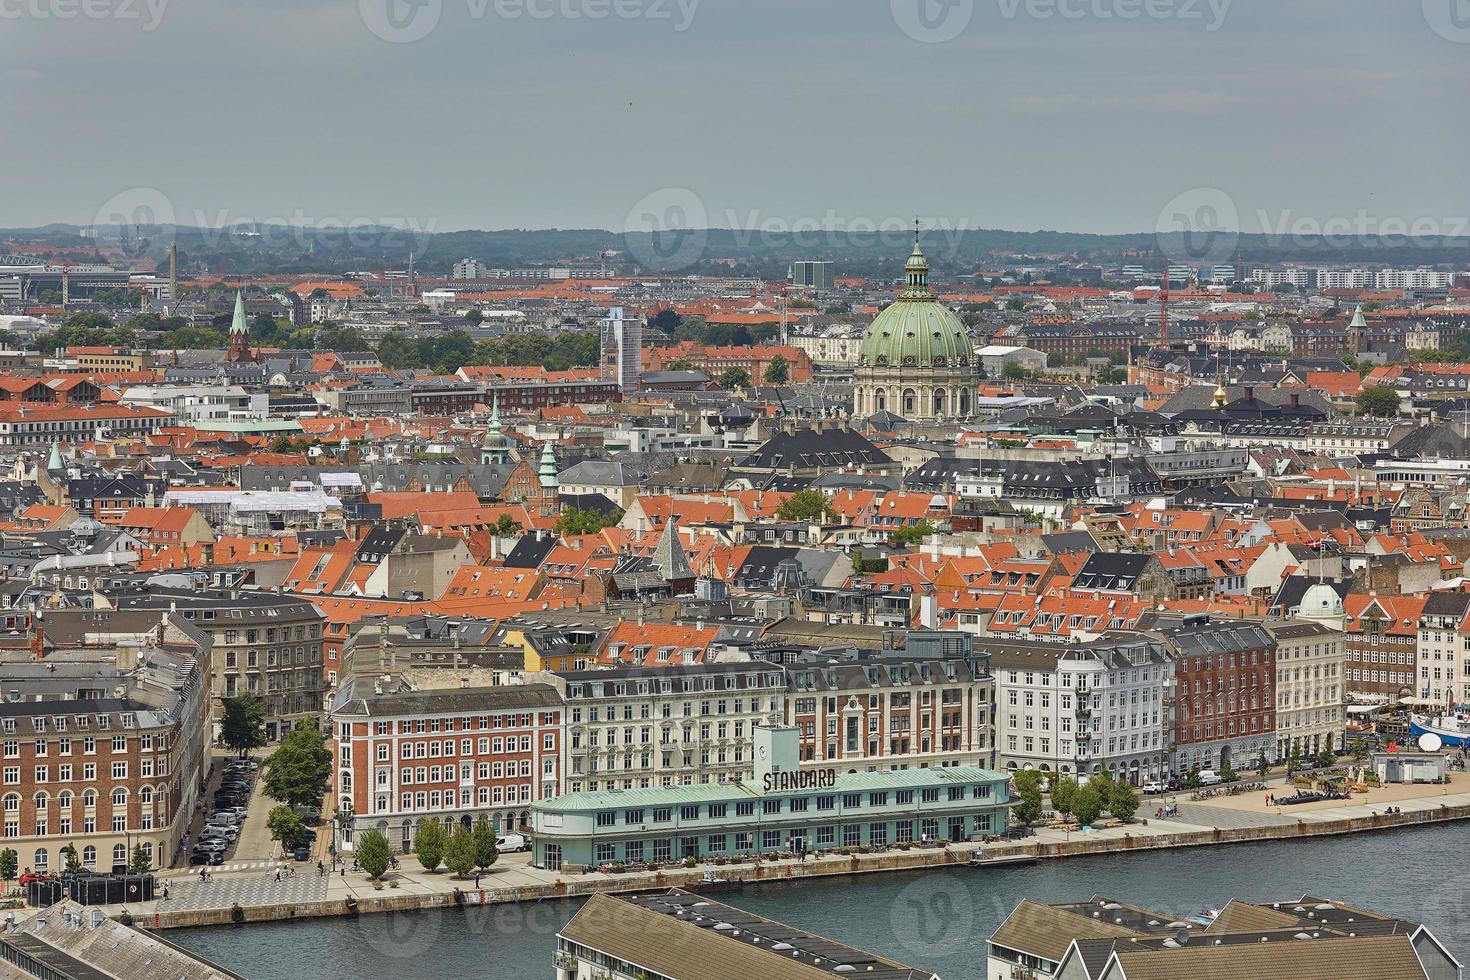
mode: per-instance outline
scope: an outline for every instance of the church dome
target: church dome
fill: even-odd
[[[927,285],[928,265],[917,241],[905,267],[907,285],[895,302],[884,309],[866,329],[860,351],[859,365],[866,367],[933,367],[968,366],[973,356],[973,345],[966,329],[956,314],[937,300]]]
[[[1343,602],[1334,589],[1326,584],[1320,583],[1308,588],[1304,594],[1299,609],[1298,617],[1310,619],[1329,619],[1342,616],[1344,612]]]

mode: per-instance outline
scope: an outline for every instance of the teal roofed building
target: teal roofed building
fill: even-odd
[[[884,412],[896,414],[909,421],[934,422],[972,417],[981,373],[971,337],[957,315],[938,300],[928,285],[929,267],[916,235],[914,248],[905,266],[906,285],[894,303],[885,308],[866,329],[854,373],[854,415],[864,419]]]
[[[797,854],[849,848],[977,839],[1006,833],[1011,802],[1007,774],[974,767],[948,767],[841,773],[836,767],[802,766],[799,761],[799,730],[786,725],[759,725],[754,727],[755,778],[740,782],[571,793],[531,804],[535,865],[550,870],[576,870],[608,864],[635,864],[787,852]]]

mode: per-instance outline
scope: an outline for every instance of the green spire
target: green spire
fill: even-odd
[[[245,305],[242,291],[237,291],[232,324],[229,332],[231,338],[248,335],[248,328]]]
[[[1367,327],[1362,305],[1360,303],[1356,308],[1350,324],[1351,327],[1358,328],[1363,328]]]
[[[65,468],[59,448],[59,443],[53,441],[51,447],[46,469],[48,473],[60,472]]]
[[[927,284],[929,266],[920,246],[916,228],[914,248],[905,266],[906,278],[906,288],[900,296],[901,299],[932,299],[933,295]]]
[[[559,489],[559,480],[556,460],[551,441],[544,443],[538,470],[539,483],[542,488]]]

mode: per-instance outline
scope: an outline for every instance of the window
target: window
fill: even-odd
[[[599,827],[613,827],[616,823],[616,812],[605,811],[603,812],[598,812],[596,818],[596,825]]]

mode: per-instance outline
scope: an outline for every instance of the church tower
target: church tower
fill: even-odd
[[[229,333],[229,346],[227,360],[234,363],[253,362],[255,359],[250,347],[250,341],[244,301],[242,292],[237,291],[234,313]]]
[[[482,444],[481,463],[486,465],[503,464],[509,462],[509,450],[498,411],[498,393],[494,398],[492,405],[492,413],[487,433]]]

